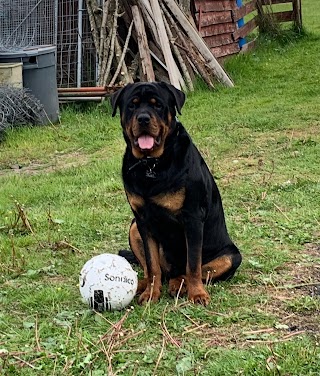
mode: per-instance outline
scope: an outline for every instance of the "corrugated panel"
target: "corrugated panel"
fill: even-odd
[[[233,22],[232,15],[231,11],[211,12],[203,13],[201,10],[201,12],[195,14],[197,23],[200,23],[201,27],[210,25],[215,24],[225,23],[229,22]]]
[[[240,48],[237,42],[234,43],[222,46],[211,48],[210,49],[215,57],[219,58],[222,57],[237,53],[240,51]]]
[[[236,0],[196,0],[195,3],[195,7],[197,12],[198,12],[200,7],[203,12],[218,11],[229,10],[233,10],[237,8],[236,4]]]
[[[226,33],[228,34],[223,34],[212,36],[205,37],[203,38],[208,46],[211,47],[215,47],[233,43],[234,41],[233,37],[232,37],[231,33]]]
[[[209,26],[201,27],[200,34],[203,37],[215,35],[230,33],[232,33],[236,31],[237,27],[235,23],[227,23],[223,24],[211,25]]]

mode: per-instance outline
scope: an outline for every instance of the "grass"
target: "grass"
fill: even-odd
[[[176,304],[164,290],[160,303],[146,307],[139,307],[134,300],[129,311],[94,314],[81,302],[77,284],[79,272],[86,260],[97,254],[128,248],[127,236],[131,215],[122,187],[120,172],[124,146],[118,118],[112,118],[109,106],[92,107],[82,110],[67,108],[62,111],[61,124],[53,127],[10,129],[0,145],[0,284],[0,374],[9,375],[220,375],[318,375],[320,361],[319,300],[319,217],[320,96],[319,89],[320,28],[318,22],[320,11],[315,9],[311,0],[304,0],[303,7],[306,35],[286,43],[266,40],[252,53],[235,57],[227,62],[226,69],[236,84],[234,90],[221,87],[212,92],[200,86],[196,92],[189,94],[181,119],[199,147],[215,176],[223,198],[229,231],[244,255],[244,262],[236,276],[231,281],[208,287],[212,300],[208,308],[195,306],[182,299]]]

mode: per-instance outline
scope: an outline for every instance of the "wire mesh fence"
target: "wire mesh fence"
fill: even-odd
[[[70,87],[95,86],[97,81],[97,60],[96,51],[92,39],[89,20],[85,4],[85,0],[0,0],[0,52],[16,52],[23,49],[35,46],[44,45],[56,45],[57,49],[57,81],[58,87]]]
[[[56,24],[57,0],[0,0],[0,51],[14,51],[31,46],[52,44],[56,44]]]
[[[87,11],[85,5],[85,1],[77,0],[58,0],[58,6],[57,29],[57,78],[59,87],[68,87],[95,86],[96,83],[97,65],[96,51],[93,43]]]

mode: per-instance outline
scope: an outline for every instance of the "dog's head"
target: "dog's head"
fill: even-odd
[[[116,114],[117,109],[119,106],[121,121],[125,138],[135,158],[152,157],[158,158],[163,154],[165,142],[167,138],[174,130],[176,123],[175,119],[176,109],[180,115],[185,99],[184,93],[169,84],[163,82],[155,83],[150,83],[141,82],[133,84],[129,84],[115,93],[111,97],[111,103],[113,110],[112,117]]]

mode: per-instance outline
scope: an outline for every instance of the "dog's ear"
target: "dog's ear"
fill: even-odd
[[[112,117],[114,117],[117,111],[117,109],[124,93],[132,84],[127,84],[127,85],[117,91],[111,95],[110,100],[112,108]]]
[[[160,85],[168,90],[174,97],[175,101],[175,105],[179,114],[181,114],[181,110],[185,102],[185,98],[186,98],[185,94],[183,92],[172,85],[162,81],[161,80]]]

